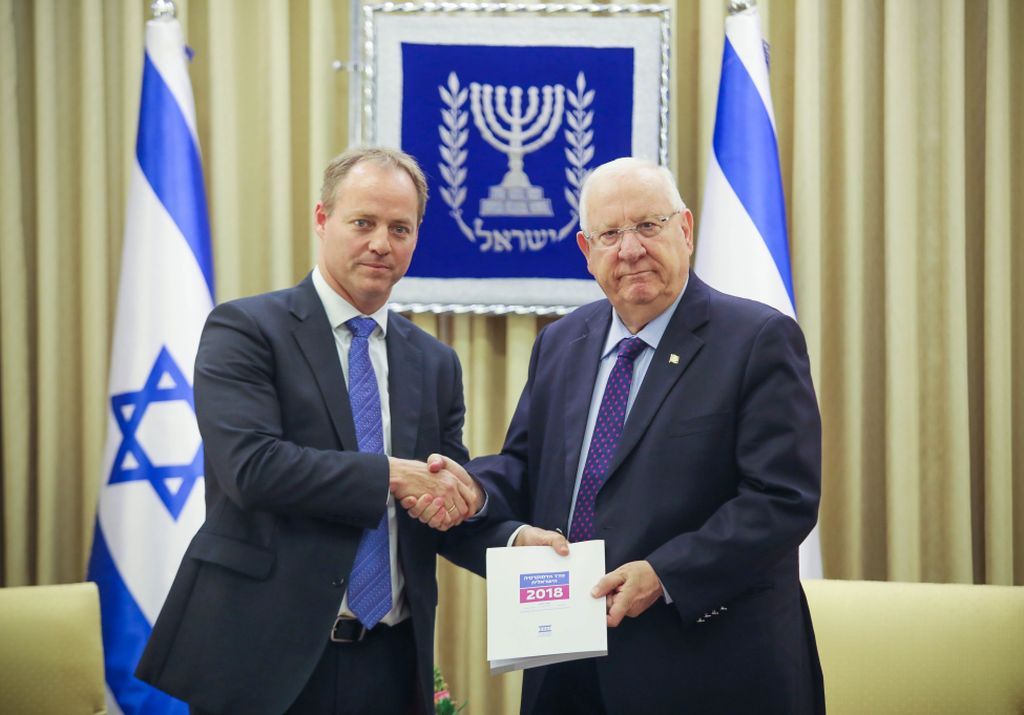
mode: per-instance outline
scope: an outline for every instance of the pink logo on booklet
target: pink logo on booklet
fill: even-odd
[[[569,574],[566,570],[561,572],[552,572],[525,574],[520,574],[520,603],[532,603],[567,600],[569,599]]]

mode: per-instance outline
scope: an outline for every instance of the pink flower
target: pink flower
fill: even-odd
[[[434,693],[434,702],[437,703],[450,698],[450,694],[448,690],[442,690]]]

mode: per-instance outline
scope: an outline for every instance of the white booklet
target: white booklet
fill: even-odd
[[[550,546],[493,548],[487,550],[487,592],[488,658],[492,674],[590,657],[607,655],[607,633],[605,598],[592,598],[590,591],[605,573],[604,541],[595,540],[571,544],[569,557],[560,556]]]

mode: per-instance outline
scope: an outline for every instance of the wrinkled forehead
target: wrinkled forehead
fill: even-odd
[[[612,172],[592,177],[593,184],[588,188],[587,210],[590,225],[606,227],[659,214],[665,214],[675,210],[674,197],[663,177],[658,171],[645,168],[631,168],[627,170]]]

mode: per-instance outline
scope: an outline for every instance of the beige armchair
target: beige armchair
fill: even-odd
[[[0,713],[77,714],[107,714],[105,695],[103,653],[98,592],[94,583],[71,584],[0,589]]]
[[[997,715],[1024,713],[1024,587],[825,580],[804,580],[824,673],[827,709],[830,715],[903,713],[931,715],[977,713]]]

